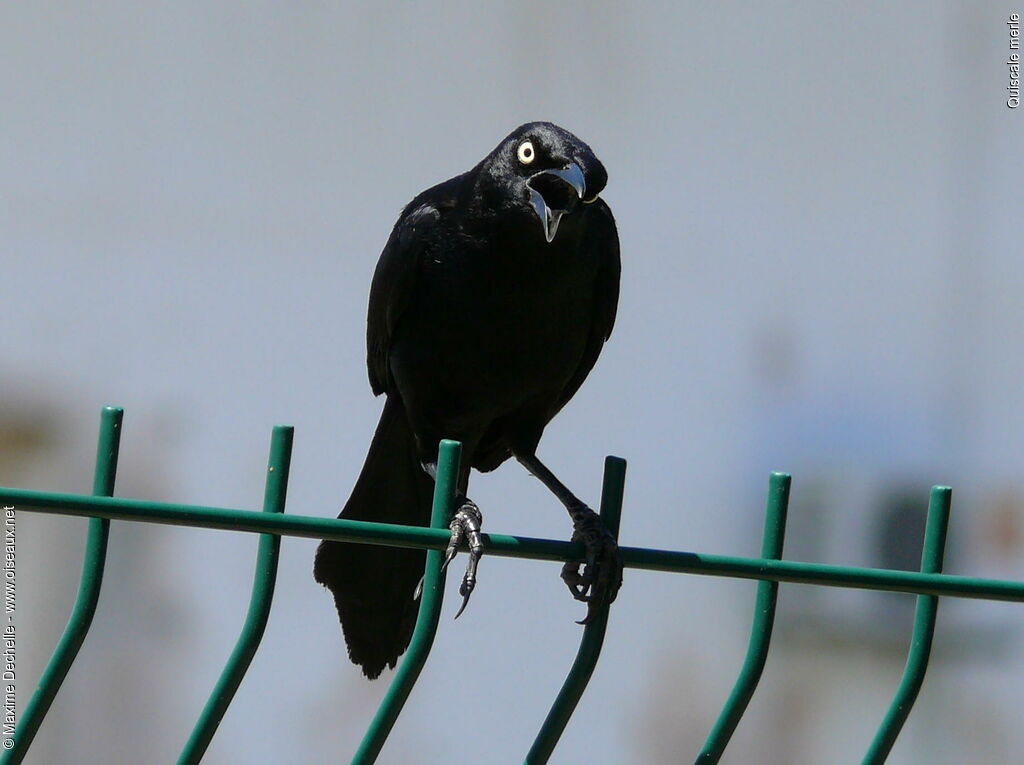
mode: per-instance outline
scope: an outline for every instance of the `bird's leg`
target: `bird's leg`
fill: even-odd
[[[477,505],[460,490],[456,496],[457,508],[450,523],[451,537],[445,552],[445,558],[441,568],[442,574],[456,556],[459,545],[466,542],[469,552],[469,558],[459,591],[463,598],[462,604],[455,618],[461,615],[468,603],[476,583],[477,566],[483,550],[481,535],[482,515]],[[436,462],[423,463],[423,469],[436,481]],[[416,597],[420,593],[423,580],[417,588]]]
[[[622,561],[616,539],[606,528],[599,515],[581,501],[532,453],[516,453],[516,458],[527,470],[541,481],[565,506],[572,520],[574,529],[571,541],[584,543],[586,555],[582,573],[578,562],[569,561],[564,564],[561,576],[575,598],[588,604],[587,615],[579,624],[589,624],[601,607],[614,601],[622,582]]]

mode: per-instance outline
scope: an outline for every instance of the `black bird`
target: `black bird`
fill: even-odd
[[[420,193],[403,209],[378,262],[370,290],[367,335],[367,363],[372,391],[387,399],[360,476],[339,518],[416,525],[428,524],[440,438],[461,440],[463,457],[446,567],[462,540],[468,543],[469,560],[460,590],[464,609],[475,584],[481,548],[481,511],[466,497],[470,468],[490,472],[512,455],[555,494],[572,516],[573,540],[585,543],[586,564],[566,563],[561,575],[576,599],[588,603],[587,623],[599,607],[614,600],[621,582],[622,566],[617,545],[596,514],[559,481],[534,453],[546,425],[575,393],[589,373],[613,327],[618,302],[620,263],[617,229],[610,209],[600,197],[608,174],[589,146],[567,131],[549,122],[533,122],[518,127],[473,169]],[[332,591],[351,659],[371,680],[396,662],[409,644],[417,612],[416,599],[426,557],[423,551],[324,540],[317,548],[313,577]]]

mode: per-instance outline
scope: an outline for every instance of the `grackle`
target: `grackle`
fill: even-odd
[[[518,127],[473,169],[420,193],[401,212],[376,266],[368,299],[367,364],[373,394],[386,394],[385,405],[359,478],[339,518],[424,526],[428,523],[440,438],[461,440],[463,457],[445,567],[463,541],[468,545],[468,563],[460,589],[464,609],[474,588],[481,552],[481,512],[466,495],[471,468],[489,472],[512,456],[550,489],[567,509],[573,524],[572,540],[585,543],[586,562],[566,562],[561,575],[576,599],[588,603],[586,624],[602,605],[615,600],[623,570],[617,544],[595,513],[558,480],[534,453],[546,425],[576,392],[593,367],[615,321],[620,277],[619,244],[613,214],[600,196],[608,174],[589,146],[567,131],[549,122],[533,122]],[[351,660],[371,679],[395,664],[409,643],[417,613],[416,601],[424,566],[425,551],[324,540],[317,549],[313,577],[332,591]]]

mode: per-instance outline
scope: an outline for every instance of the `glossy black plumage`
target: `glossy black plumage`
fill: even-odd
[[[520,126],[473,169],[420,193],[402,212],[379,259],[370,292],[367,334],[367,363],[372,391],[388,398],[359,480],[339,517],[420,525],[429,522],[432,481],[421,466],[436,462],[438,440],[449,437],[463,442],[462,493],[467,489],[469,469],[492,470],[514,454],[525,464],[533,455],[546,425],[574,394],[593,367],[615,321],[620,270],[618,238],[612,212],[598,196],[608,180],[604,168],[587,145],[554,124],[539,122]],[[332,589],[351,658],[371,678],[394,664],[409,642],[416,611],[413,592],[423,570],[424,552],[326,541],[318,548],[314,572],[317,581]],[[601,598],[614,599],[617,580]],[[577,501],[558,483],[564,496]]]

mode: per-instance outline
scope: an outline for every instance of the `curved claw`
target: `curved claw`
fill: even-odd
[[[463,597],[463,602],[454,618],[457,619],[465,609],[468,604],[471,595],[475,587],[477,565],[482,553],[482,547],[479,543],[479,534],[475,535],[478,542],[474,543],[474,534],[468,534],[470,547],[469,554],[469,558],[460,588],[460,593]]]
[[[585,565],[582,576],[579,570],[579,563],[568,562],[563,565],[561,576],[574,598],[579,601],[586,602],[590,599],[587,593],[591,586],[588,569]]]
[[[457,613],[455,614],[454,619],[458,619],[458,618],[463,612],[468,604],[471,594],[471,590],[463,594],[463,600],[461,605]]]
[[[448,566],[456,556],[458,544],[461,540],[461,533],[458,535],[460,538],[457,539],[455,530],[452,534],[452,539],[446,551],[446,556],[441,566],[439,573],[444,574]]]

